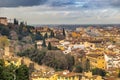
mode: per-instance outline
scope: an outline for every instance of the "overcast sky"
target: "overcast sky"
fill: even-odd
[[[113,24],[120,23],[120,0],[0,0],[0,16],[4,16],[9,18],[10,19],[16,18],[22,21],[23,20],[28,22],[28,24],[110,24],[108,23]]]

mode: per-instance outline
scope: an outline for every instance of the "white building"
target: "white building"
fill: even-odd
[[[113,54],[115,55],[110,55],[104,54],[105,59],[106,63],[106,67],[107,69],[114,68],[120,68],[120,54],[117,55]]]
[[[75,44],[74,46],[73,44],[73,49],[78,49],[76,48],[85,49],[85,46],[83,45]]]

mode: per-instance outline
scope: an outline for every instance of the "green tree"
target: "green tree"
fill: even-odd
[[[45,55],[47,51],[47,49],[46,48],[42,48],[42,50],[37,49],[33,48],[31,49],[29,49],[21,52],[16,55],[23,57],[22,56],[30,57],[29,58],[33,61],[34,61],[39,64],[41,65],[43,63],[41,62]],[[34,53],[34,54],[33,55],[33,53]]]
[[[120,78],[120,71],[119,69],[118,77]]]
[[[81,66],[82,65],[76,65],[75,68],[74,72],[81,73],[82,73],[83,69]]]
[[[19,26],[18,30],[19,28],[19,34],[23,34],[23,26]]]
[[[29,80],[29,70],[27,66],[25,65],[20,65],[18,69],[16,71],[16,80]]]
[[[22,22],[24,21],[20,22],[20,26],[25,26],[24,22]]]
[[[13,64],[11,64],[7,66],[5,66],[4,61],[5,60],[0,59],[0,80],[29,80],[29,70],[26,65],[21,65],[18,67]]]
[[[15,65],[11,64],[7,66],[5,66],[4,62],[5,61],[1,59],[0,62],[0,80],[15,80],[15,75],[16,77],[15,71],[17,68]]]
[[[31,34],[32,34],[31,30],[35,27],[30,26],[26,26],[27,30],[28,33]]]
[[[52,50],[52,47],[50,41],[48,44],[48,50]]]
[[[18,40],[18,33],[17,35],[16,31],[12,30],[11,29],[10,34],[9,36],[11,40]]]
[[[0,32],[2,35],[9,36],[10,31],[9,28],[5,27],[3,27]]]
[[[4,60],[2,59],[0,59],[0,66],[4,66]]]
[[[4,60],[2,59],[0,59],[0,80],[4,79],[3,78],[3,74],[2,74],[4,70]]]
[[[46,33],[45,32],[44,38],[48,38],[48,34]]]
[[[41,65],[42,65],[42,61],[45,56],[46,52],[42,51],[40,51],[36,58],[37,61],[36,62]]]
[[[35,40],[42,40],[43,38],[42,34],[40,32],[36,32],[35,36]]]
[[[48,51],[45,55],[42,61],[42,63],[46,65],[55,69],[56,70],[61,70],[68,69],[68,63],[66,57],[62,52],[57,50],[58,51]]]
[[[57,46],[52,46],[52,50],[61,50],[56,47]]]
[[[67,60],[68,68],[68,70],[72,71],[74,64],[75,60],[74,62],[74,57],[69,54],[65,55],[65,56]]]
[[[3,78],[3,74],[2,74],[4,70],[4,67],[0,65],[0,80],[4,79]]]
[[[89,71],[90,69],[90,63],[89,59],[86,59],[85,64],[85,68],[84,69],[85,71]]]
[[[43,40],[42,46],[45,47],[46,47],[46,42],[44,37]]]
[[[5,47],[9,45],[9,42],[7,37],[5,36],[1,36],[0,39],[0,48],[4,49]]]
[[[64,27],[63,30],[63,36],[66,36]]]
[[[36,50],[37,48],[37,43],[35,41],[35,45],[34,46]]]
[[[17,65],[16,67],[15,65],[11,63],[11,64],[5,67],[6,69],[5,70],[6,72],[10,72],[14,74],[15,74],[15,70],[17,69]]]
[[[2,59],[0,59],[0,80],[2,80],[2,73],[4,69],[4,60]]]
[[[13,73],[4,71],[2,74],[2,80],[14,80],[15,78]]]
[[[102,69],[96,68],[94,69],[92,69],[93,76],[94,75],[99,75],[103,77],[106,75],[106,71]]]
[[[3,76],[3,80],[14,80],[16,77],[15,71],[17,68],[18,67],[12,64],[11,64],[7,66],[6,66],[3,73],[2,74]]]
[[[54,36],[54,32],[51,30],[50,36],[48,37],[53,38]]]
[[[19,24],[17,23],[19,23],[17,19],[14,19],[14,24],[17,25]]]

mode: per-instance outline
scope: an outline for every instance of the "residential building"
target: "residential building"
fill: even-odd
[[[8,25],[8,21],[6,17],[0,17],[0,24],[7,25]]]
[[[78,73],[70,72],[66,70],[58,72],[57,72],[54,74],[48,77],[49,76],[40,77],[36,75],[34,77],[33,76],[31,80],[103,80],[101,76],[96,75],[92,75],[92,72],[85,72],[82,74],[83,73]],[[37,72],[37,74],[38,74],[38,73]]]
[[[120,68],[120,54],[104,54],[106,63],[107,70],[115,68]]]
[[[82,76],[80,73],[78,73],[70,72],[66,70],[64,71],[55,73],[57,74],[57,79],[55,80],[80,80]]]
[[[97,68],[106,69],[106,63],[104,57],[104,55],[102,54],[87,54],[86,58],[87,57],[90,61],[90,64],[91,68]]]

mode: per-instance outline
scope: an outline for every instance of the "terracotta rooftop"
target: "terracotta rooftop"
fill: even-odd
[[[62,73],[64,72],[57,72],[58,76],[65,77],[69,77],[83,75],[79,73],[70,72],[65,74]]]
[[[87,56],[93,57],[97,57],[96,58],[100,56],[105,56],[102,54],[87,54]]]

